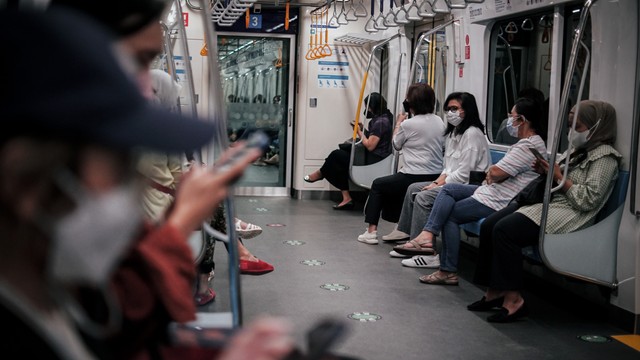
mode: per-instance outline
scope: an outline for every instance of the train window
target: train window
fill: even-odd
[[[523,96],[534,96],[536,92],[530,90],[537,89],[541,91],[537,96],[542,103],[545,123],[548,115],[548,102],[550,85],[553,18],[553,12],[545,12],[506,19],[495,23],[492,29],[490,55],[487,126],[488,137],[496,144],[511,145],[519,140],[509,135],[506,130],[506,118],[517,98]]]

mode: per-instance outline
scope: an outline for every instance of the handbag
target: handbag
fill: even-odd
[[[514,197],[513,201],[515,201],[521,206],[542,203],[544,198],[546,181],[546,175],[540,175],[534,179]]]
[[[482,185],[483,182],[486,178],[486,172],[480,171],[470,171],[469,182],[469,184],[474,185]]]

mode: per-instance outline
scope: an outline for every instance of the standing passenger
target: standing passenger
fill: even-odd
[[[435,94],[432,88],[426,84],[413,84],[408,89],[406,99],[403,103],[405,111],[414,116],[407,119],[407,113],[399,115],[396,126],[394,130],[392,144],[397,151],[402,150],[404,161],[404,167],[395,174],[378,178],[374,180],[365,208],[365,222],[369,225],[364,233],[358,236],[358,241],[369,244],[378,244],[377,228],[380,217],[394,223],[398,221],[402,207],[403,197],[409,185],[416,182],[437,180],[443,168],[444,133],[446,129],[443,120],[433,113],[435,104]]]

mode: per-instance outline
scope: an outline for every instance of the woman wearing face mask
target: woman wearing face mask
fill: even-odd
[[[475,221],[502,209],[532,180],[539,175],[531,168],[535,158],[529,148],[535,148],[541,153],[546,153],[544,142],[540,136],[545,124],[541,122],[541,106],[532,99],[522,98],[517,100],[509,116],[512,125],[520,141],[512,146],[498,163],[489,167],[484,185],[446,184],[437,196],[427,222],[422,231],[414,240],[404,246],[394,247],[395,252],[410,255],[426,255],[434,253],[435,235],[442,232],[442,250],[439,255],[440,269],[434,273],[420,277],[422,283],[437,285],[458,285],[457,269],[460,234],[459,224]]]
[[[397,151],[403,150],[404,166],[395,174],[374,179],[365,209],[365,221],[368,225],[366,231],[358,237],[358,241],[368,244],[378,244],[377,228],[380,217],[392,223],[398,222],[402,206],[403,197],[409,185],[416,182],[433,181],[439,177],[443,167],[443,155],[445,124],[437,115],[433,114],[435,103],[435,94],[432,88],[426,84],[413,84],[408,89],[406,99],[403,103],[406,113],[399,115],[393,135],[392,144]],[[411,113],[412,117],[407,119],[407,113]]]
[[[390,241],[401,240],[405,238],[415,238],[421,232],[430,213],[434,200],[444,185],[450,183],[465,184],[469,183],[471,172],[486,172],[491,164],[488,143],[484,134],[484,126],[480,120],[475,98],[472,94],[464,92],[454,92],[449,95],[445,101],[446,119],[448,123],[445,133],[445,143],[444,170],[436,180],[431,182],[419,182],[410,185],[406,192],[402,210],[396,230],[390,234],[382,237],[383,241]],[[403,261],[404,266],[421,267],[433,266],[435,258],[426,258],[415,258]],[[397,256],[403,256],[399,254],[391,254]]]
[[[585,100],[580,103],[578,117],[574,117],[576,106],[570,111],[568,121],[571,154],[565,152],[560,158],[559,163],[553,165],[554,186],[562,179],[565,166],[569,166],[567,178],[560,190],[552,194],[548,210],[546,232],[552,234],[568,233],[587,227],[593,223],[596,215],[603,207],[611,192],[616,180],[621,156],[614,148],[616,137],[616,111],[610,104],[601,101]],[[490,251],[481,251],[475,275],[474,282],[489,287],[482,299],[467,306],[470,311],[486,311],[499,307],[500,311],[488,318],[489,322],[511,322],[527,315],[528,310],[520,292],[522,285],[522,259],[521,248],[538,243],[542,210],[542,203],[522,207],[518,210],[495,221],[491,221],[492,226],[481,229],[481,236],[488,245]],[[545,174],[551,169],[547,161],[536,159],[535,164],[536,173]],[[575,131],[570,128],[575,121]]]
[[[364,99],[364,105],[368,106],[365,112],[365,116],[369,119],[368,130],[363,131],[359,127],[358,134],[366,151],[365,154],[365,164],[373,164],[387,157],[391,152],[391,131],[393,115],[387,108],[387,104],[384,98],[378,93],[371,93],[368,97]],[[341,191],[342,197],[342,201],[338,204],[334,205],[334,210],[345,210],[352,209],[354,205],[349,192],[349,166],[350,152],[340,149],[331,152],[320,169],[304,177],[305,181],[311,183],[325,179]]]

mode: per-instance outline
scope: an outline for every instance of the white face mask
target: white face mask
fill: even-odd
[[[53,227],[53,241],[49,259],[49,273],[55,281],[66,284],[88,285],[99,286],[107,283],[114,269],[134,238],[135,233],[140,229],[142,214],[134,186],[121,186],[98,196],[86,194],[73,176],[59,176],[58,183],[65,192],[74,199],[77,205],[73,211],[57,221]]]
[[[574,148],[578,148],[586,144],[599,125],[600,121],[599,119],[594,126],[590,129],[582,132],[579,132],[571,128],[569,129],[568,138]]]
[[[513,137],[518,137],[518,129],[520,125],[516,126],[513,125],[514,119],[511,115],[510,117],[509,115],[506,127],[508,134]]]
[[[448,123],[454,126],[458,126],[463,120],[463,119],[460,115],[459,111],[455,111],[455,112],[451,110],[447,112],[445,116]]]

